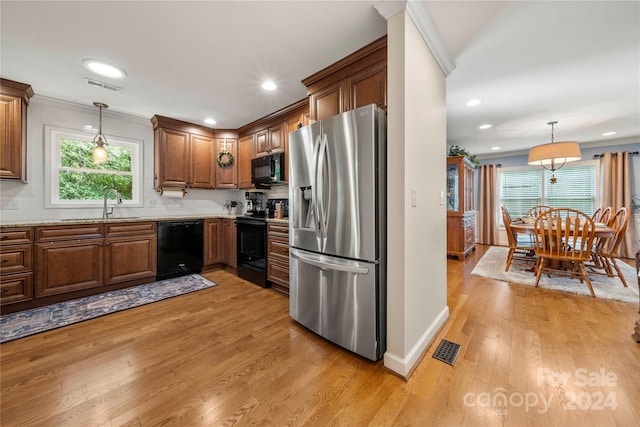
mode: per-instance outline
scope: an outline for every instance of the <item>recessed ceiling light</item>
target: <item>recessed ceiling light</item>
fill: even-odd
[[[479,105],[482,101],[478,99],[472,99],[465,104],[468,106],[474,106]]]
[[[267,81],[262,84],[262,88],[268,91],[272,91],[276,89],[277,88],[276,84],[270,81]]]
[[[496,150],[500,150],[502,148],[498,146],[493,146],[495,147],[491,147],[491,150],[496,151]]]
[[[102,76],[113,78],[123,78],[127,76],[126,72],[118,67],[93,59],[85,59],[81,61],[85,67],[91,71]]]
[[[484,124],[479,126],[479,129],[483,130],[488,129],[492,127],[492,124]]]
[[[616,132],[614,131],[608,131],[610,132],[606,132],[601,135],[603,136],[611,136],[616,134]]]
[[[208,118],[204,119],[204,122],[208,124],[212,125],[216,124],[216,121],[212,118]]]

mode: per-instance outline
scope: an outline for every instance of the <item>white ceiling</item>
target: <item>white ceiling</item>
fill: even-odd
[[[31,84],[36,94],[90,106],[95,101],[105,102],[111,111],[147,118],[157,114],[197,123],[210,116],[217,120],[216,128],[237,128],[306,97],[306,90],[300,81],[386,33],[386,22],[372,6],[378,1],[120,1],[40,2],[3,0],[0,4],[1,18],[0,75],[9,79]],[[500,152],[521,150],[551,140],[547,121],[556,120],[555,140],[573,139],[585,143],[610,139],[622,142],[640,142],[640,1],[495,2],[483,1],[429,1],[424,2],[457,68],[447,78],[448,145],[461,145],[476,155],[490,153],[493,146],[502,146]],[[122,81],[93,75],[80,64],[83,58],[101,59],[124,68],[129,75]],[[88,86],[85,76],[123,88],[119,93]],[[266,92],[259,88],[264,79],[273,79],[279,86],[275,92]],[[473,108],[464,106],[470,98],[479,98],[484,102]],[[492,129],[480,131],[479,124],[492,123]],[[614,137],[602,137],[603,131],[617,131]]]

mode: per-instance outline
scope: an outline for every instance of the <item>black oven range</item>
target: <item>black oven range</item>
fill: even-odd
[[[237,273],[239,277],[264,287],[268,287],[266,262],[267,260],[267,228],[265,219],[248,216],[236,216],[237,236]]]

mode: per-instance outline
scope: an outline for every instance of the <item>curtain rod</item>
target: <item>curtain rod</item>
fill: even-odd
[[[604,153],[600,153],[602,154],[597,154],[593,156],[593,159],[597,159],[601,158],[606,154]],[[640,155],[640,152],[638,151],[634,151],[636,152],[629,152],[629,156],[633,156]],[[612,153],[611,152],[612,156],[616,156],[618,154],[616,153]]]

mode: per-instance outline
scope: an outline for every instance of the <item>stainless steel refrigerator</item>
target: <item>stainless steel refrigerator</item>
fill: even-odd
[[[381,359],[386,348],[386,128],[384,112],[372,104],[316,122],[289,133],[289,166],[290,290],[290,316],[312,331],[345,348],[371,360]]]

